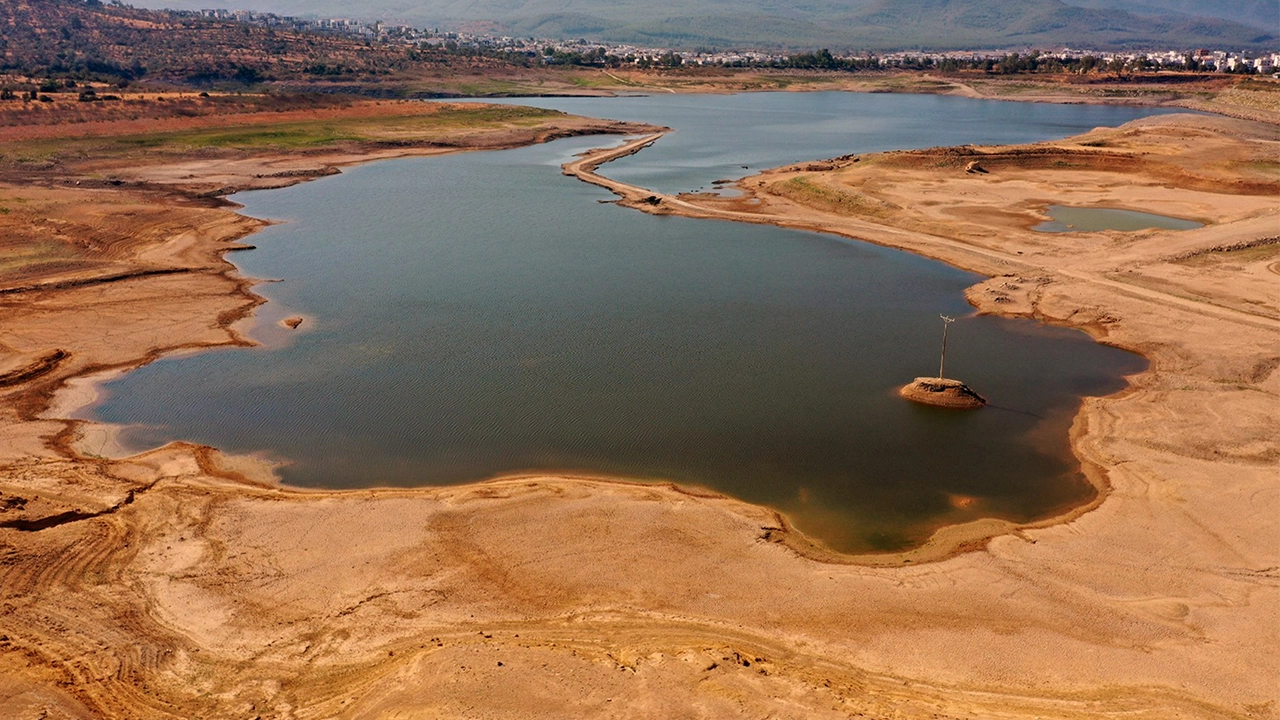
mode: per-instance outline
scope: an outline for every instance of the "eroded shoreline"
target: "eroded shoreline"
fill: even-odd
[[[120,462],[50,455],[39,434],[69,443],[74,429],[22,416],[39,398],[15,402],[5,421],[6,504],[23,487],[23,518],[54,518],[55,501],[75,514],[34,530],[4,525],[5,649],[0,666],[14,708],[56,707],[74,715],[160,716],[249,712],[357,716],[415,709],[457,713],[479,701],[494,714],[656,716],[694,705],[722,717],[755,710],[842,718],[855,711],[925,718],[939,711],[959,717],[1030,716],[1266,717],[1272,688],[1255,659],[1274,656],[1275,638],[1257,632],[1276,611],[1273,439],[1265,434],[1275,413],[1274,321],[1251,314],[1238,293],[1210,304],[1080,267],[1041,282],[1022,238],[1023,256],[932,234],[858,223],[801,204],[798,217],[766,217],[745,207],[648,193],[634,200],[645,210],[797,225],[904,247],[993,276],[968,294],[978,308],[1081,327],[1151,357],[1153,367],[1121,395],[1087,401],[1071,433],[1083,463],[1109,470],[1113,496],[1088,515],[983,541],[986,549],[920,567],[883,568],[808,562],[776,542],[787,534],[770,512],[721,497],[683,494],[676,489],[565,478],[515,478],[454,488],[313,492],[244,485],[234,459],[181,443]],[[108,317],[128,302],[111,294],[129,283],[159,283],[155,295],[187,272],[60,289],[74,296],[40,307],[46,314],[91,301]],[[209,309],[193,301],[188,322],[165,327],[165,336],[216,337],[198,321]],[[1230,222],[1231,235],[1261,232],[1272,219]],[[1203,431],[1203,407],[1228,422]],[[1213,233],[1193,239],[1202,248],[1225,244]],[[1154,316],[1143,305],[1175,297]],[[1206,327],[1204,312],[1231,328]]]
[[[563,165],[564,173],[612,192],[619,197],[619,204],[652,214],[755,223],[828,233],[916,253],[989,278],[967,289],[966,298],[983,314],[1029,319],[1084,331],[1096,340],[1140,355],[1150,363],[1159,358],[1141,341],[1118,341],[1110,337],[1115,318],[1059,317],[1040,311],[1035,293],[1021,297],[989,287],[998,281],[1003,289],[1012,285],[1007,279],[1038,275],[1034,284],[1041,288],[1053,281],[1046,272],[1179,306],[1208,315],[1273,331],[1280,330],[1280,315],[1243,312],[1205,300],[1190,300],[1180,294],[1152,292],[1120,283],[1094,272],[1081,272],[1061,264],[1041,265],[1029,262],[1023,251],[1007,251],[982,243],[903,226],[875,217],[875,212],[825,213],[820,205],[788,202],[789,198],[765,187],[763,179],[779,173],[786,177],[809,177],[860,161],[853,156],[799,164],[746,177],[733,185],[742,195],[733,198],[699,193],[666,194],[611,179],[595,172],[603,164],[635,153],[660,140],[664,133],[656,133],[614,147],[592,150]],[[1071,449],[1096,495],[1088,502],[1037,522],[1019,523],[992,518],[942,526],[924,545],[901,552],[861,555],[834,553],[793,530],[782,541],[802,555],[826,562],[889,566],[934,561],[979,548],[995,536],[1067,523],[1098,507],[1112,491],[1106,466],[1095,462],[1082,447],[1089,430],[1085,404],[1081,406],[1071,430]],[[1265,213],[1250,226],[1237,231],[1239,238],[1213,248],[1256,247],[1259,241],[1247,239],[1280,222],[1274,213]],[[1141,376],[1130,377],[1127,388],[1109,397],[1118,400],[1138,388]],[[1253,212],[1268,210],[1265,200],[1253,203]],[[1159,124],[1159,119],[1150,119],[1129,125]],[[977,161],[967,154],[960,167]],[[1034,221],[1030,218],[1021,223],[1029,230]],[[1051,141],[1030,146],[1047,147],[1056,144]],[[1146,235],[1168,235],[1147,230]],[[894,152],[868,155],[894,156]],[[1255,293],[1265,298],[1265,288]],[[1265,198],[1266,188],[1257,192]],[[1153,366],[1144,374],[1157,372]]]
[[[1020,528],[1045,524],[1077,513],[1077,507],[1071,506],[1065,514],[1058,506],[1051,512],[1037,513],[1035,522],[1005,520],[975,512],[963,518],[938,518],[920,523],[911,543],[902,543],[900,550],[890,551],[830,546],[823,535],[807,535],[803,516],[792,515],[775,505],[767,508],[778,515],[774,537],[807,556],[837,563],[896,565],[933,561],[981,546],[990,537]],[[582,477],[628,483],[693,486],[700,495],[711,491],[696,476],[677,481],[658,475],[650,477],[639,474],[616,476],[589,468],[550,467],[510,465],[492,474],[479,472],[462,481],[466,484],[515,479],[531,476]],[[1064,460],[1076,474],[1062,482],[1074,483],[1083,499],[1078,504],[1091,508],[1106,487],[1092,477],[1086,478],[1068,446],[1068,433],[1073,410],[1057,416],[1062,447],[1055,447],[1054,457]],[[161,444],[134,445],[131,451],[124,451],[107,432],[112,427],[90,422],[80,425],[79,452],[121,459]],[[664,137],[665,133],[654,133],[631,139],[615,147],[596,148],[569,162],[567,167],[583,163],[593,168],[640,151]],[[250,457],[236,457],[236,466],[242,472],[252,472],[255,483],[276,483],[272,464],[265,459],[255,463]],[[325,484],[284,480],[283,485],[291,489],[308,492],[337,490]],[[646,188],[626,186],[627,196],[641,203],[658,199]],[[275,322],[253,320],[258,326],[265,322],[274,340],[287,343],[294,333],[278,330]],[[413,483],[382,481],[365,486],[372,488],[402,487]],[[208,436],[181,436],[192,442],[221,445]],[[617,189],[615,181],[593,174],[596,183]],[[718,491],[749,504],[754,500],[736,495],[730,487]],[[440,478],[427,484],[452,484],[459,481],[440,482]],[[277,309],[274,314],[283,316],[293,312]],[[255,315],[260,316],[265,306],[257,306]],[[92,420],[94,416],[81,413],[77,416]],[[266,338],[258,337],[254,340],[272,342]],[[68,417],[47,413],[48,417]],[[220,454],[234,454],[223,449]]]

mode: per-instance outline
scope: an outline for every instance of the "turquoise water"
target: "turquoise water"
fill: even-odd
[[[1093,496],[1069,453],[1067,431],[1081,396],[1117,392],[1142,359],[1094,343],[1082,334],[1021,321],[972,316],[961,291],[980,278],[916,256],[830,236],[760,226],[646,215],[610,204],[611,194],[561,175],[559,165],[575,154],[620,140],[597,136],[514,150],[379,162],[290,188],[236,195],[249,215],[283,221],[252,237],[259,249],[231,256],[247,276],[282,280],[258,286],[268,320],[298,312],[309,319],[296,333],[265,322],[258,333],[264,348],[222,350],[155,362],[112,383],[94,417],[126,425],[124,439],[138,449],[181,438],[280,459],[286,483],[319,487],[449,484],[523,472],[556,472],[662,480],[705,486],[783,511],[803,531],[840,550],[894,549],[921,541],[939,524],[992,516],[1024,521],[1053,514]],[[669,190],[692,189],[743,169],[885,147],[1043,139],[1139,116],[1140,111],[1076,106],[1039,106],[888,95],[789,94],[553,101],[582,113],[657,121],[677,129],[653,148],[603,168],[603,173]],[[903,402],[894,391],[914,377],[936,371],[941,312],[960,317],[950,330],[947,369],[990,399],[992,406],[977,412],[947,411]],[[779,122],[791,133],[773,144]]]
[[[1046,208],[1046,212],[1052,219],[1036,226],[1032,229],[1043,232],[1093,232],[1109,230],[1124,231],[1135,231],[1149,229],[1187,230],[1203,227],[1203,224],[1195,221],[1149,213],[1121,209],[1080,207],[1051,205]]]

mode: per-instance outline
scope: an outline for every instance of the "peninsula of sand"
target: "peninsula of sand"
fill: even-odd
[[[303,154],[214,145],[193,160],[188,153],[65,157],[0,182],[5,255],[0,303],[0,717],[354,717],[1277,718],[1280,645],[1280,372],[1280,130],[1277,125],[1207,116],[1165,116],[1032,146],[946,148],[839,158],[765,172],[739,182],[741,196],[667,195],[611,181],[595,172],[604,161],[661,140],[661,129],[461,105],[428,122],[406,103],[332,109],[364,134]],[[176,351],[247,342],[237,330],[259,301],[222,255],[261,223],[238,215],[219,196],[229,188],[293,183],[359,160],[399,154],[503,146],[590,131],[646,135],[569,163],[564,171],[618,192],[624,204],[649,212],[816,229],[909,250],[990,276],[968,292],[978,310],[1066,325],[1149,357],[1150,367],[1117,396],[1086,399],[1071,432],[1076,455],[1101,493],[1091,506],[1034,527],[993,521],[942,530],[923,548],[891,557],[838,558],[797,536],[774,511],[676,487],[568,477],[511,478],[463,486],[326,492],[293,490],[262,480],[251,462],[185,443],[118,460],[89,453],[94,425],[58,418],[102,377]],[[1198,220],[1198,231],[1035,232],[1051,204],[1133,209]]]

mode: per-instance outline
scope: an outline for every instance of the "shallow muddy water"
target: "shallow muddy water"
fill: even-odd
[[[280,472],[290,484],[323,487],[448,484],[529,471],[669,480],[708,487],[784,511],[800,529],[839,550],[896,549],[921,541],[939,524],[992,516],[1023,520],[1048,516],[1091,497],[1068,448],[1068,428],[1081,396],[1117,392],[1142,359],[1095,343],[1081,333],[971,314],[961,291],[980,278],[913,255],[829,236],[760,226],[647,215],[608,204],[610,193],[560,175],[559,165],[577,152],[620,141],[598,136],[515,150],[379,162],[287,189],[238,194],[247,214],[284,221],[251,238],[258,249],[231,256],[248,276],[283,280],[257,287],[271,302],[260,310],[263,348],[224,350],[158,361],[111,383],[92,417],[126,425],[124,440],[137,449],[181,438],[290,461]],[[527,101],[587,114],[658,122],[677,129],[652,148],[601,169],[604,174],[664,190],[691,190],[765,166],[891,147],[1025,141],[1060,136],[1149,114],[1133,109],[988,103],[948,97],[805,94]],[[903,402],[894,391],[914,377],[936,372],[941,312],[961,317],[950,329],[947,370],[987,397],[992,406],[976,412],[947,411]],[[271,321],[294,313],[308,317],[300,330],[282,330]]]
[[[1187,230],[1203,227],[1202,223],[1196,221],[1137,211],[1111,208],[1077,207],[1057,205],[1050,205],[1045,210],[1052,220],[1034,226],[1034,230],[1044,232],[1093,232],[1109,230],[1124,231],[1135,231],[1147,229]]]

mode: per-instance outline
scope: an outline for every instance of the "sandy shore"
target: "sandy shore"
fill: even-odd
[[[659,139],[652,135],[566,165],[565,171],[613,189],[642,210],[819,229],[907,249],[993,276],[968,293],[979,309],[1079,327],[1112,344],[1142,352],[1153,363],[1122,395],[1086,401],[1073,429],[1074,446],[1091,477],[1109,492],[1096,507],[1036,528],[994,523],[949,530],[912,556],[836,563],[788,531],[775,512],[674,487],[546,477],[513,478],[462,487],[306,493],[253,480],[244,461],[183,443],[122,461],[91,457],[78,445],[82,424],[42,418],[54,393],[73,377],[127,367],[170,350],[243,342],[230,328],[257,303],[220,255],[258,224],[213,203],[172,195],[148,215],[148,193],[222,172],[292,183],[299,177],[243,166],[145,167],[128,197],[106,188],[26,187],[5,190],[71,235],[115,250],[95,256],[55,253],[41,273],[1,289],[0,388],[0,717],[701,717],[1214,718],[1277,717],[1280,508],[1276,479],[1280,328],[1276,283],[1280,137],[1268,127],[1210,118],[1161,118],[1032,148],[979,149],[986,173],[965,173],[972,155],[890,153],[773,171],[742,181],[743,197],[671,196],[613,182],[593,172],[600,163]],[[1048,202],[1125,206],[1204,220],[1204,230],[1043,235],[1028,229]]]

